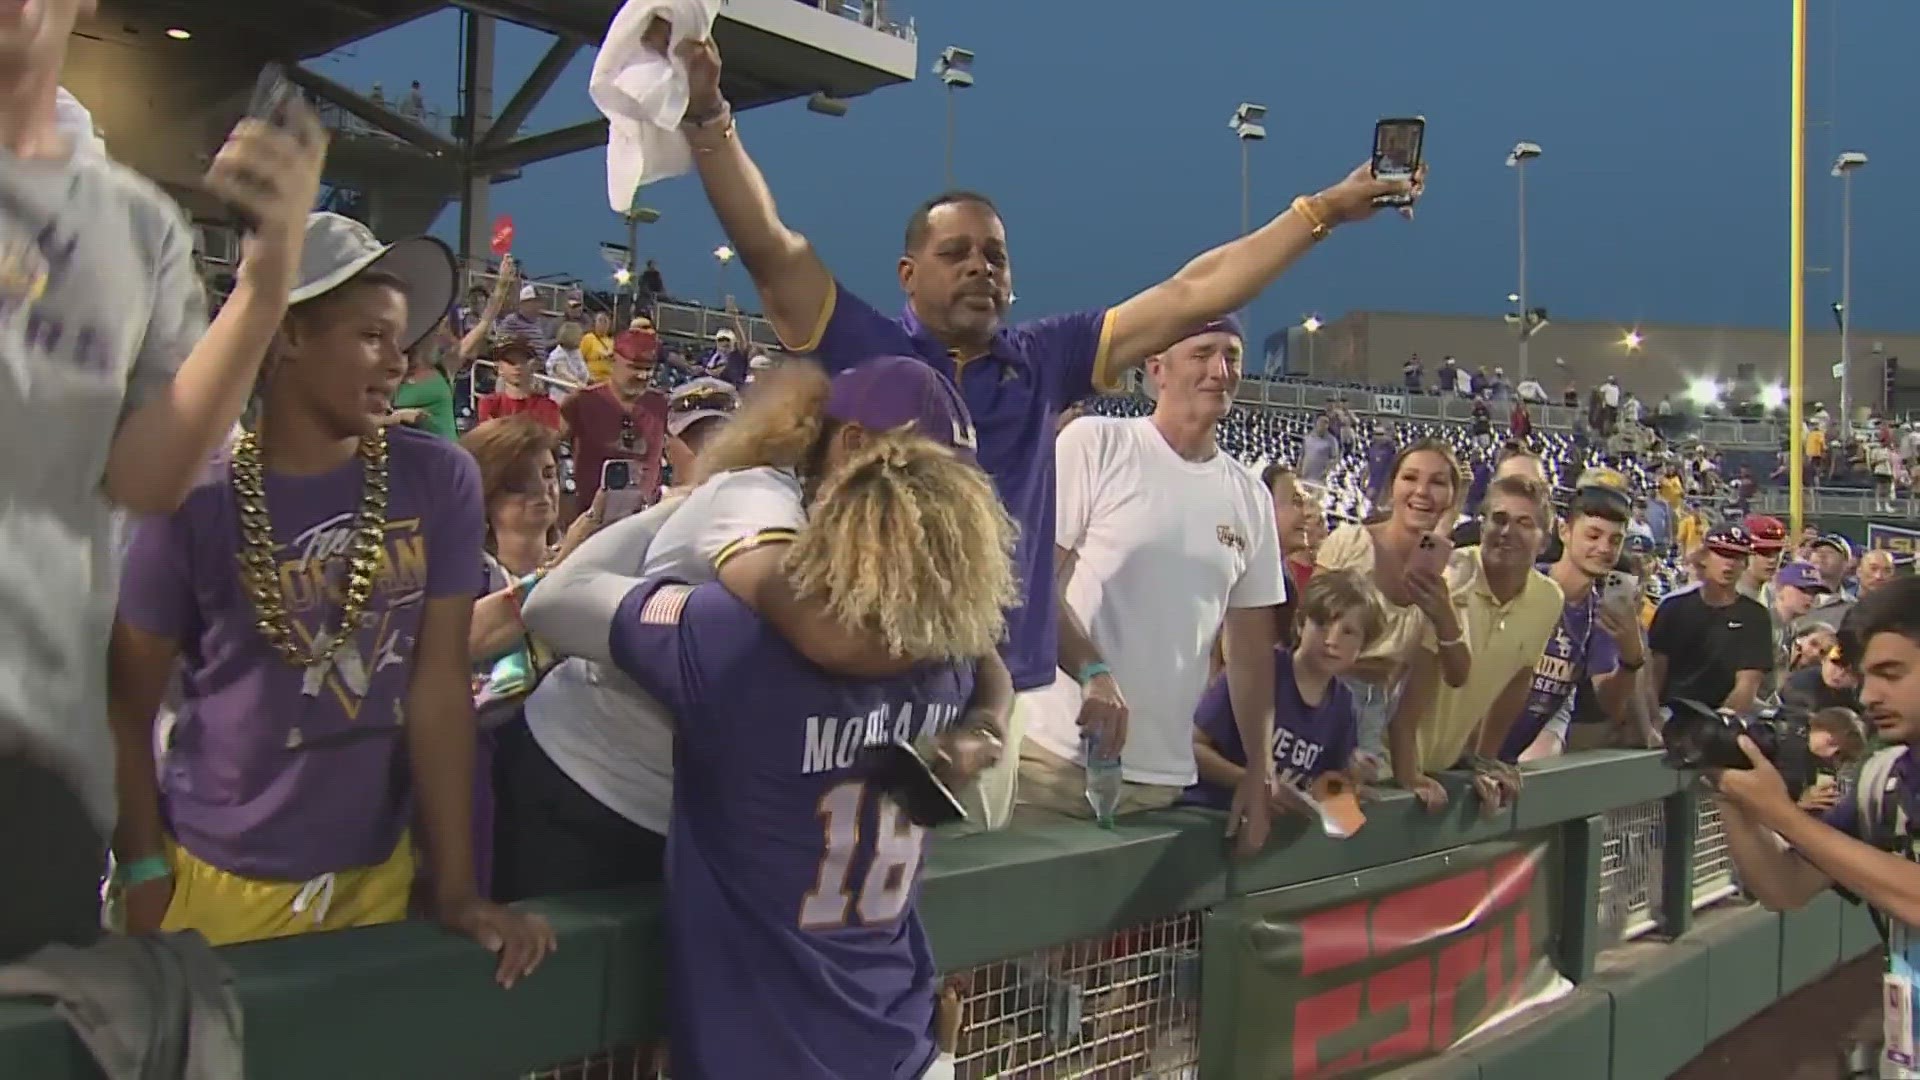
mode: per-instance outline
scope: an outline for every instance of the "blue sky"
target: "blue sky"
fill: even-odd
[[[1193,0],[1174,7],[1131,0],[895,0],[920,26],[922,78],[857,100],[846,118],[815,116],[796,103],[746,113],[740,127],[791,224],[807,233],[843,280],[885,308],[899,299],[893,272],[903,221],[916,202],[942,187],[943,89],[924,69],[947,43],[974,49],[978,84],[959,100],[957,181],[995,197],[1009,226],[1021,316],[1114,302],[1238,231],[1239,150],[1226,122],[1240,100],[1267,104],[1269,140],[1254,147],[1252,199],[1256,221],[1283,209],[1295,194],[1328,184],[1365,157],[1376,117],[1425,114],[1433,184],[1415,223],[1384,219],[1341,232],[1263,295],[1250,312],[1257,337],[1311,312],[1328,317],[1359,308],[1486,314],[1502,309],[1515,280],[1515,178],[1502,159],[1516,139],[1540,142],[1546,154],[1529,169],[1530,294],[1561,318],[1783,326],[1787,320],[1788,0],[1545,5],[1519,0],[1282,4],[1266,0]],[[1808,263],[1835,269],[1809,276],[1808,303],[1820,321],[1839,292],[1839,185],[1826,171],[1838,150],[1863,149],[1873,160],[1855,179],[1854,312],[1862,329],[1920,329],[1908,269],[1920,230],[1910,191],[1920,155],[1911,120],[1910,42],[1920,39],[1920,6],[1889,0],[1811,0]],[[529,167],[520,181],[494,187],[492,208],[517,219],[517,252],[535,272],[605,279],[595,245],[625,236],[604,198],[604,153],[598,150]],[[432,106],[455,106],[456,16],[447,11],[350,47],[319,65],[342,81],[397,90],[418,77]],[[672,292],[715,300],[722,289],[711,251],[723,238],[694,177],[654,184],[643,197],[664,216],[642,232],[642,254],[658,258]],[[523,130],[542,130],[591,117],[585,52]],[[502,105],[548,44],[545,35],[502,24],[495,88]],[[451,239],[456,213],[438,226]]]

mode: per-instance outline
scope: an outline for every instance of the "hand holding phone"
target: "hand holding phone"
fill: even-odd
[[[297,269],[308,217],[317,201],[329,138],[317,115],[278,65],[270,65],[261,74],[248,111],[213,158],[202,185],[225,205],[246,236],[239,274],[244,279],[259,281],[268,295],[288,292]]]
[[[1402,193],[1377,196],[1373,201],[1376,206],[1410,207],[1417,197],[1417,186],[1423,170],[1424,134],[1426,121],[1423,116],[1397,118],[1383,118],[1375,124],[1373,149],[1369,165],[1370,175],[1377,180],[1403,182],[1416,188]]]
[[[604,462],[601,470],[602,514],[605,522],[615,521],[635,513],[643,507],[643,494],[637,487],[636,462],[625,458],[613,458]]]

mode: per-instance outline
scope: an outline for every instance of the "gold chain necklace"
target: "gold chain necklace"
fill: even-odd
[[[311,649],[300,644],[282,592],[264,486],[264,475],[256,432],[247,430],[234,443],[231,458],[232,482],[239,508],[242,549],[240,556],[242,581],[255,606],[257,630],[284,660],[303,669],[327,662],[349,641],[371,598],[382,555],[388,503],[388,444],[384,429],[360,439],[359,453],[363,466],[363,492],[348,555],[348,575],[337,630],[317,637]]]

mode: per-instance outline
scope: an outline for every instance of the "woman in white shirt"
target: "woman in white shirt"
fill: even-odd
[[[593,380],[581,348],[584,330],[579,323],[570,321],[561,324],[556,334],[556,344],[547,358],[547,372],[552,378],[564,381],[568,386],[548,385],[548,391],[557,403],[563,403],[574,390],[589,385]]]

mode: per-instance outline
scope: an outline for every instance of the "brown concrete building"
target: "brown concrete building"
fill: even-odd
[[[1691,381],[1704,377],[1757,386],[1787,382],[1787,335],[1785,330],[1604,322],[1555,322],[1536,333],[1530,344],[1530,370],[1556,400],[1570,379],[1585,390],[1612,373],[1650,404],[1669,393],[1679,402]],[[1453,355],[1464,368],[1503,366],[1510,381],[1519,381],[1515,328],[1496,316],[1468,316],[1362,311],[1327,321],[1313,334],[1298,326],[1287,332],[1288,372],[1398,386],[1403,364],[1411,353],[1422,358],[1429,383],[1443,356]],[[1884,357],[1898,357],[1909,370],[1920,369],[1920,334],[1854,330],[1851,390],[1856,405],[1882,407]],[[1840,387],[1830,371],[1838,359],[1839,336],[1828,320],[1807,333],[1805,368],[1807,402],[1820,401],[1837,410]]]

